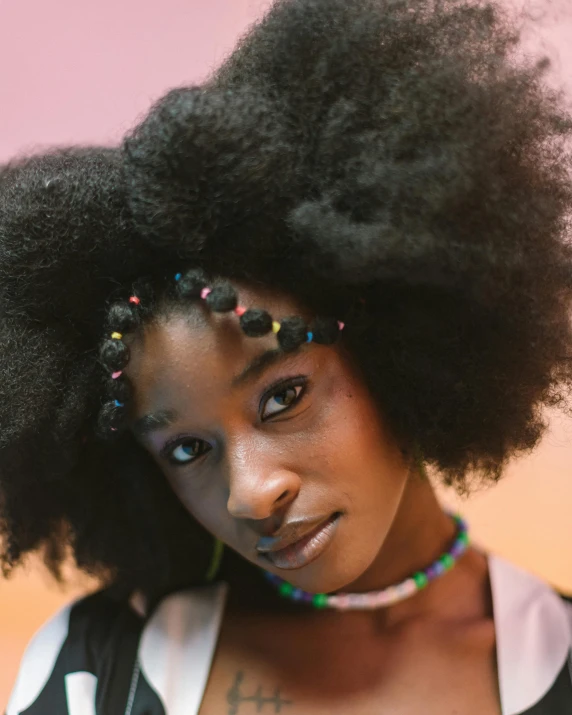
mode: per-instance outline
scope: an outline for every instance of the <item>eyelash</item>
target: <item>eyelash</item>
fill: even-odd
[[[278,412],[263,420],[264,422],[271,421],[272,417],[281,415],[298,405],[307,393],[307,382],[306,378],[301,376],[290,378],[282,379],[273,384],[266,390],[261,399],[259,405],[259,413],[261,413],[263,408],[271,398],[276,396],[291,388],[301,387],[302,388],[296,397],[293,403]],[[167,442],[160,452],[160,456],[170,462],[173,466],[180,467],[188,466],[196,461],[210,450],[203,451],[194,458],[185,462],[181,462],[174,459],[172,455],[175,450],[186,443],[196,443],[205,441],[195,438],[191,438],[187,435],[178,435]]]

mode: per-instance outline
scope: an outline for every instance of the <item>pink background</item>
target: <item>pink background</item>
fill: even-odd
[[[240,32],[268,6],[268,0],[167,0],[100,0],[96,3],[73,0],[0,0],[0,162],[18,153],[54,144],[115,142],[166,88],[201,80],[231,48]],[[552,429],[535,455],[515,463],[505,481],[495,489],[477,495],[462,505],[478,541],[572,592],[572,422],[559,417],[552,420]],[[66,591],[58,590],[32,561],[28,570],[0,584],[0,712],[5,704],[24,645],[41,622],[62,603],[87,586],[77,583]],[[543,45],[555,64],[554,81],[572,86],[572,0],[529,1],[526,8],[540,21],[530,41]],[[456,501],[449,495],[443,495],[446,501]]]
[[[142,0],[101,0],[94,2],[71,0],[0,0],[0,65],[1,69],[0,160],[4,160],[23,150],[27,151],[42,145],[116,141],[166,88],[200,81],[232,47],[237,37],[269,4],[267,0],[162,0],[153,2]]]

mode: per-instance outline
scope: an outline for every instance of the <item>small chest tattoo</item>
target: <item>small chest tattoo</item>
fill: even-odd
[[[255,705],[257,714],[264,711],[267,713],[281,713],[284,706],[293,705],[292,701],[282,698],[279,687],[275,688],[273,696],[264,696],[262,686],[259,686],[254,694],[248,695],[243,694],[242,688],[244,679],[244,672],[240,671],[236,675],[234,682],[227,694],[228,711],[228,715],[238,715],[242,704],[251,703]]]

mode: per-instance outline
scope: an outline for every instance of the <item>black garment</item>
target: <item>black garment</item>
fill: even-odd
[[[132,605],[114,603],[104,591],[86,598],[63,610],[36,635],[23,658],[20,674],[6,715],[196,715],[200,707],[223,615],[227,588],[224,583],[212,587],[181,592],[164,599],[149,619],[136,612]],[[538,579],[494,556],[489,558],[497,643],[497,655],[502,715],[564,715],[572,712],[572,606]]]

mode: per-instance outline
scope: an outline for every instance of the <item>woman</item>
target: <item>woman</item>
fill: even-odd
[[[570,308],[572,267],[567,218],[572,202],[566,146],[572,127],[561,98],[543,85],[545,64],[516,60],[517,34],[497,6],[462,1],[288,0],[277,3],[206,85],[169,92],[118,150],[63,151],[7,167],[1,179],[2,432],[1,461],[5,569],[13,568],[30,550],[41,549],[56,574],[69,545],[80,568],[101,578],[104,589],[64,609],[36,635],[23,660],[7,715],[98,714],[400,713],[561,714],[572,705],[570,607],[543,582],[469,545],[465,523],[441,510],[426,474],[427,465],[457,489],[501,478],[509,458],[533,449],[543,433],[542,407],[564,403],[572,378]]]

